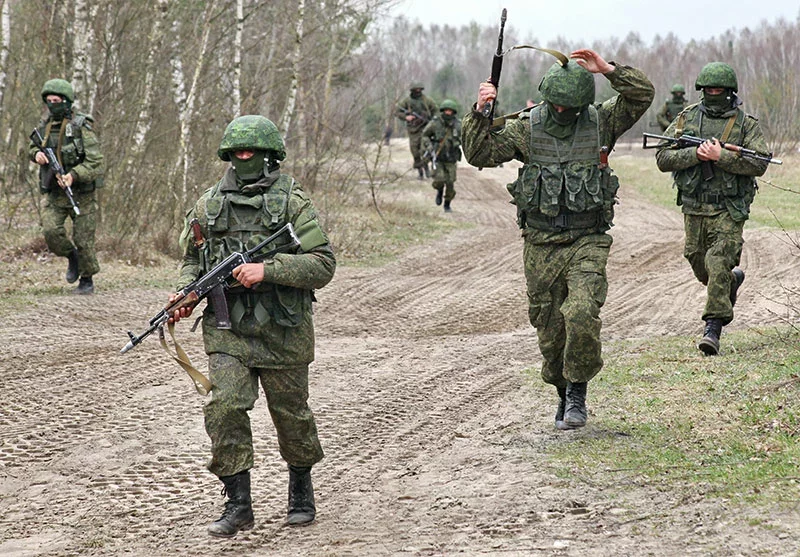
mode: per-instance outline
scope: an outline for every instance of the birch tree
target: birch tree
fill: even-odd
[[[283,136],[287,136],[294,112],[298,93],[299,83],[300,66],[302,61],[303,27],[305,16],[305,0],[298,0],[297,17],[295,28],[295,47],[291,58],[292,66],[291,80],[287,96],[287,100],[281,120],[280,129]]]

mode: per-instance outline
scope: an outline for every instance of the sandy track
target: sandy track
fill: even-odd
[[[430,555],[449,554],[589,555],[782,554],[787,543],[765,529],[749,529],[714,503],[679,493],[664,493],[636,478],[622,478],[631,488],[613,498],[589,480],[555,475],[547,460],[548,448],[590,435],[618,435],[590,425],[584,432],[558,433],[551,428],[554,395],[520,373],[539,362],[534,333],[527,323],[519,234],[504,185],[517,175],[514,166],[500,169],[460,168],[453,218],[476,224],[418,248],[379,269],[340,268],[332,284],[317,293],[318,358],[313,368],[311,397],[327,457],[314,471],[319,512],[316,524],[302,529],[282,528],[287,474],[278,454],[264,402],[252,412],[257,455],[253,478],[257,527],[231,541],[209,540],[204,527],[222,509],[218,482],[203,469],[209,446],[202,425],[201,398],[195,395],[182,371],[164,359],[155,338],[125,356],[118,356],[126,328],[138,328],[163,300],[166,293],[142,289],[126,300],[104,292],[90,298],[52,297],[3,319],[0,328],[4,357],[0,365],[4,386],[0,408],[0,555]],[[607,341],[699,331],[703,294],[682,257],[682,222],[678,212],[655,208],[633,197],[623,186],[609,269],[609,301],[602,313]],[[778,322],[780,284],[797,285],[798,263],[770,231],[748,231],[743,264],[748,273],[733,328]],[[197,360],[203,362],[200,338],[183,329],[180,336]]]

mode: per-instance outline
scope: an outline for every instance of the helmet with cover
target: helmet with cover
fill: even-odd
[[[712,62],[705,65],[699,73],[695,83],[695,89],[700,90],[706,87],[715,87],[729,89],[734,92],[738,92],[738,83],[736,74],[731,66],[722,62]]]
[[[586,106],[592,103],[595,98],[595,82],[592,74],[572,59],[564,66],[557,61],[546,73],[538,87],[544,100],[554,105],[574,108]]]
[[[458,105],[454,100],[450,99],[446,99],[442,101],[439,107],[440,113],[447,109],[452,110],[454,114],[458,112]]]
[[[414,81],[410,83],[409,88],[411,90],[421,90],[425,88],[424,84],[418,81]]]
[[[237,118],[229,123],[223,135],[218,151],[218,157],[224,161],[230,161],[230,154],[235,151],[245,150],[260,151],[265,151],[269,153],[269,158],[276,162],[283,160],[286,156],[284,143],[279,131],[274,123],[262,115],[245,115]]]
[[[65,99],[71,104],[74,100],[74,90],[70,82],[63,79],[51,79],[46,81],[41,91],[41,95],[43,102],[46,102],[46,97],[49,95],[58,95]]]
[[[674,84],[671,89],[671,93],[675,94],[676,93],[680,93],[684,94],[686,91],[685,87],[681,84]]]

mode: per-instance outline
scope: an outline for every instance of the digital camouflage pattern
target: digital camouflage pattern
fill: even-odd
[[[755,177],[765,174],[768,163],[744,157],[723,149],[719,160],[712,163],[715,176],[711,181],[703,179],[696,147],[681,148],[660,148],[656,155],[657,167],[663,172],[672,172],[677,192],[677,203],[681,206],[684,217],[686,238],[684,254],[698,280],[707,287],[707,300],[702,319],[721,319],[724,325],[733,320],[733,310],[730,302],[731,270],[739,263],[743,241],[742,235],[744,222],[749,218],[750,207],[755,195]],[[681,133],[703,138],[717,137],[764,154],[769,152],[757,119],[734,107],[723,117],[716,118],[704,112],[701,103],[688,107],[667,129],[664,134],[674,138]],[[733,121],[727,138],[725,131]]]
[[[687,101],[683,94],[675,95],[666,100],[656,115],[658,124],[661,128],[662,132],[666,130],[674,118],[687,106]],[[674,86],[673,89],[673,93],[683,93],[675,90],[678,87],[683,90],[683,86]]]
[[[434,117],[422,132],[422,149],[425,153],[432,148],[437,152],[437,165],[432,174],[432,187],[437,190],[443,190],[443,200],[452,201],[456,194],[454,184],[457,176],[457,161],[461,160],[461,123],[455,116],[448,118],[443,113]],[[451,100],[444,100],[440,106],[440,110],[450,109],[457,113],[457,104]]]
[[[705,65],[699,73],[695,83],[695,89],[699,90],[705,87],[718,87],[730,89],[737,93],[738,89],[738,81],[735,72],[731,66],[722,62],[712,62]]]
[[[318,226],[318,217],[311,201],[297,185],[291,188],[281,221],[273,223],[265,218],[261,220],[263,231],[252,231],[264,235],[290,221],[301,236],[302,245],[309,248],[294,254],[278,254],[264,262],[264,280],[253,288],[226,293],[233,326],[230,330],[217,329],[213,307],[207,306],[203,314],[202,329],[212,385],[211,400],[204,408],[206,430],[212,441],[212,457],[208,468],[218,476],[228,476],[251,468],[253,464],[252,437],[248,412],[257,398],[260,379],[277,433],[282,457],[293,466],[311,466],[323,457],[312,413],[308,406],[308,365],[314,358],[314,333],[310,291],[324,286],[333,278],[336,262],[325,235]],[[177,287],[184,286],[199,277],[205,257],[226,257],[226,252],[212,255],[202,252],[188,239],[191,235],[188,223],[196,216],[207,239],[206,245],[228,246],[219,239],[229,238],[239,242],[241,232],[233,228],[210,228],[207,207],[216,187],[208,190],[187,215],[185,228],[181,236],[185,254]],[[250,197],[254,207],[262,208],[270,189],[292,181],[277,171],[252,184],[244,184],[237,180],[234,169],[229,167],[218,186],[218,190],[229,189],[242,205]],[[240,222],[232,208],[226,216],[229,223],[249,226],[254,223]],[[291,325],[277,323],[278,309],[292,313],[285,316]],[[259,316],[258,308],[262,302],[267,302],[266,313]],[[242,315],[234,315],[238,307],[245,307]],[[309,235],[317,239],[309,243],[303,240]]]
[[[222,138],[218,151],[218,157],[224,161],[229,161],[231,152],[239,150],[257,150],[272,151],[274,161],[282,161],[286,156],[284,143],[279,131],[273,122],[261,115],[247,115],[236,118],[228,124]]]
[[[421,143],[423,129],[438,111],[438,107],[434,101],[423,94],[418,98],[407,97],[399,103],[395,114],[397,118],[405,122],[409,139],[409,146],[414,162],[414,168],[418,169],[423,167]],[[428,120],[426,121],[416,119],[411,121],[406,121],[406,115],[411,113],[413,112]]]
[[[599,312],[605,301],[607,286],[605,271],[608,254],[612,241],[611,236],[593,229],[540,230],[526,227],[522,232],[525,240],[524,253],[530,321],[536,329],[544,361],[541,374],[546,382],[565,387],[566,381],[581,382],[594,377],[602,367]],[[475,167],[493,167],[516,158],[526,164],[532,160],[530,119],[508,120],[504,128],[491,132],[488,119],[473,109],[463,119],[462,144],[467,161]],[[617,139],[643,115],[651,104],[654,93],[653,85],[641,71],[627,66],[616,66],[615,70],[606,75],[612,87],[620,94],[596,106],[600,143],[613,149]]]
[[[229,476],[253,467],[254,459],[251,424],[248,411],[252,410],[259,395],[259,381],[266,395],[267,404],[276,431],[281,456],[289,465],[307,467],[319,462],[324,456],[318,437],[314,417],[307,403],[308,395],[308,365],[303,365],[273,369],[245,366],[239,359],[224,353],[214,353],[209,355],[209,367],[210,379],[214,386],[210,401],[204,406],[205,426],[211,440],[212,457],[207,467],[216,476]]]
[[[74,90],[70,82],[63,79],[50,79],[43,86],[41,93],[42,100],[44,101],[47,95],[53,94],[61,96],[65,98],[70,102],[74,102]]]
[[[702,317],[704,321],[711,318],[720,319],[725,326],[733,320],[734,314],[730,298],[730,292],[733,278],[731,272],[734,267],[739,265],[743,243],[743,231],[744,221],[734,222],[726,212],[710,216],[684,214],[685,240],[684,256],[689,262],[695,276],[707,289],[707,300]]]
[[[42,218],[42,229],[49,250],[56,255],[66,257],[74,247],[78,250],[79,276],[90,277],[98,273],[100,269],[95,250],[95,235],[97,220],[97,204],[95,189],[102,183],[103,169],[103,157],[97,137],[92,128],[93,120],[87,115],[79,114],[73,118],[55,122],[50,118],[39,123],[38,128],[47,146],[51,147],[67,173],[74,175],[72,189],[82,214],[76,216],[64,191],[58,186],[52,173],[44,166],[39,166],[40,190],[46,197]],[[73,236],[71,241],[67,235],[64,224],[68,216],[73,222]],[[32,162],[39,150],[31,141],[29,147],[29,157]]]
[[[571,59],[565,68],[559,61],[549,68],[541,82],[539,88],[544,100],[553,104],[568,107],[581,107],[593,103],[595,98],[595,84],[594,75]]]
[[[683,84],[674,84],[671,89],[671,93],[684,93],[685,95],[686,90]]]

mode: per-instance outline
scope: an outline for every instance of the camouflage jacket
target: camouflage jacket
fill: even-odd
[[[432,149],[437,152],[437,161],[446,162],[456,162],[461,160],[461,153],[460,149],[461,141],[461,123],[455,118],[448,124],[444,119],[437,115],[433,119],[423,130],[422,146],[425,151]]]
[[[531,127],[529,119],[509,119],[501,130],[490,130],[489,120],[476,110],[467,113],[462,122],[462,144],[465,157],[470,164],[477,167],[494,167],[511,160],[516,159],[526,164],[530,162]],[[618,138],[635,124],[648,109],[654,97],[654,87],[642,71],[628,66],[616,65],[615,70],[605,75],[611,85],[619,94],[602,103],[596,104],[601,144],[613,149]],[[525,229],[524,236],[534,243],[559,243],[572,241],[586,233],[578,230],[548,231]]]
[[[420,98],[416,99],[409,96],[399,103],[395,112],[397,118],[403,120],[406,124],[408,130],[412,132],[417,132],[423,129],[432,119],[438,112],[438,107],[434,101],[423,94]],[[411,114],[412,112],[421,117],[410,121],[406,121],[406,116]]]
[[[77,192],[92,191],[102,177],[103,173],[103,157],[97,137],[92,128],[93,120],[89,115],[78,114],[70,120],[55,122],[50,118],[40,121],[37,127],[47,146],[52,148],[66,172],[74,174],[74,184],[73,189]],[[50,175],[45,165],[40,170],[40,188],[43,193],[53,191],[59,193],[61,188],[54,187],[54,180],[49,180]],[[33,162],[39,150],[31,141],[29,145],[29,158]],[[62,191],[59,195],[66,196]]]
[[[656,116],[659,125],[663,131],[667,129],[672,121],[686,106],[685,98],[679,102],[672,97],[667,100],[658,112]]]
[[[720,214],[727,210],[736,221],[746,220],[749,215],[749,208],[755,194],[755,184],[754,177],[764,175],[768,166],[766,162],[740,156],[736,153],[723,149],[719,160],[711,163],[715,173],[714,179],[707,183],[699,177],[702,162],[697,157],[697,147],[679,148],[673,146],[661,148],[657,151],[656,160],[659,169],[663,172],[672,172],[678,192],[678,205],[682,206],[683,213],[708,216]],[[702,112],[700,103],[688,106],[671,124],[663,134],[672,137],[679,135],[678,127],[682,126],[681,134],[705,138],[722,137],[731,117],[735,115],[735,123],[726,141],[767,155],[769,151],[757,119],[744,113],[739,107],[731,111],[730,115],[720,118],[713,118]],[[724,198],[715,203],[700,198],[704,190],[710,188],[725,194]],[[689,191],[691,183],[695,184],[694,191]],[[697,175],[693,180],[691,174]]]
[[[239,288],[240,292],[230,292],[227,297],[234,328],[230,330],[217,330],[213,307],[207,306],[203,314],[203,332],[206,353],[226,353],[238,358],[247,366],[277,368],[309,363],[314,360],[314,331],[312,317],[312,290],[323,287],[332,279],[337,263],[324,233],[318,227],[318,215],[309,197],[296,185],[291,190],[283,221],[276,223],[275,228],[289,221],[298,229],[308,230],[308,224],[316,225],[315,230],[323,243],[304,252],[300,250],[294,254],[278,254],[264,262],[264,281],[250,289]],[[233,169],[229,168],[219,185],[206,191],[187,215],[181,243],[184,247],[184,256],[177,291],[199,277],[204,266],[203,259],[206,255],[188,240],[191,234],[189,223],[196,215],[206,238],[221,236],[209,229],[206,206],[214,190],[228,190],[243,197],[250,195],[238,191]],[[258,320],[255,315],[257,305],[262,300],[268,307],[275,304],[288,305],[295,323],[291,326],[280,325],[273,316]],[[248,304],[244,317],[240,321],[234,318],[233,311],[243,297]],[[253,193],[252,198],[262,193],[258,191]]]

